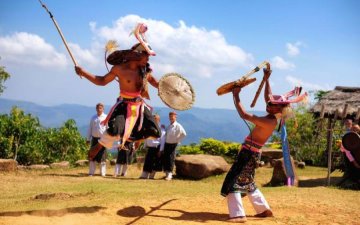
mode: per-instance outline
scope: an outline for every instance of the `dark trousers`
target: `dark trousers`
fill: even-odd
[[[177,146],[177,143],[173,144],[167,143],[166,142],[164,148],[163,161],[163,165],[164,171],[172,172],[174,167],[175,159],[175,150]]]
[[[161,171],[162,169],[161,159],[162,158],[158,157],[158,152],[160,151],[159,147],[148,147],[147,150],[147,155],[146,153],[143,169],[143,171],[148,172],[157,171]]]
[[[104,148],[103,146],[101,149],[94,158],[93,160],[99,162],[97,163],[104,162],[105,162],[107,157],[106,150],[105,146]],[[91,142],[91,147],[95,146],[98,142],[100,138],[94,137],[92,137]]]

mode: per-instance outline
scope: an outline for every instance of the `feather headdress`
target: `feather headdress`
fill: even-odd
[[[108,71],[109,71],[109,69],[107,65],[107,56],[118,49],[119,46],[115,40],[109,40],[105,46],[105,65]]]

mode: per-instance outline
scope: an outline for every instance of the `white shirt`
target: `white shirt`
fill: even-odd
[[[166,134],[165,129],[163,128],[159,125],[161,128],[161,134],[160,138],[154,139],[146,139],[144,142],[144,147],[158,147],[160,144],[160,151],[163,151],[164,149]]]
[[[181,142],[186,135],[186,131],[184,129],[181,124],[179,124],[176,120],[175,122],[169,125],[166,129],[166,143],[173,144]]]
[[[101,125],[101,122],[105,119],[107,115],[103,113],[99,116],[96,114],[92,117],[90,121],[90,125],[88,131],[87,139],[90,141],[92,137],[94,137],[98,138],[105,132],[106,128],[106,126],[105,125]]]

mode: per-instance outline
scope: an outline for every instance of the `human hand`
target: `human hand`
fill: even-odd
[[[81,77],[83,75],[84,71],[81,67],[76,65],[75,68],[75,70],[76,74],[77,74]]]
[[[265,68],[263,69],[264,75],[263,79],[266,80],[268,80],[272,72],[272,70],[269,70]]]
[[[241,87],[238,87],[238,86],[232,89],[232,91],[233,95],[236,96],[234,95],[239,95],[240,91],[241,91]]]

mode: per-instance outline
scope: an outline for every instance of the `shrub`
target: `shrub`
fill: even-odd
[[[206,139],[201,139],[200,144],[200,150],[207,154],[214,155],[225,155],[226,151],[227,150],[225,145],[224,142],[216,140],[212,138],[208,138]]]

